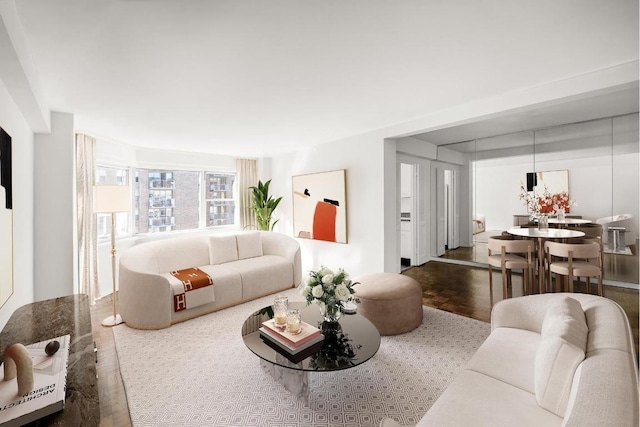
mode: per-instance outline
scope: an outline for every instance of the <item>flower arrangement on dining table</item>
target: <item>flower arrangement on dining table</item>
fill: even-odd
[[[535,192],[527,192],[522,182],[520,185],[520,190],[519,199],[523,201],[529,213],[532,218],[538,218],[543,215],[556,214],[560,209],[567,213],[569,212],[571,206],[578,205],[574,200],[570,199],[567,191],[562,191],[558,193],[551,193],[545,184],[542,195],[539,195]]]
[[[300,292],[306,301],[306,305],[316,302],[319,305],[320,311],[326,321],[337,321],[344,312],[344,303],[350,300],[358,303],[359,299],[354,296],[355,292],[353,286],[359,282],[352,282],[348,274],[341,268],[336,272],[322,265],[318,271],[310,271],[300,286]]]

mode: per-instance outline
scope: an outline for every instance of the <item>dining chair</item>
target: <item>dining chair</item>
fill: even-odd
[[[580,225],[574,228],[575,230],[584,232],[585,236],[580,239],[587,240],[597,240],[600,248],[601,257],[602,259],[604,251],[603,236],[603,229],[602,225],[593,223],[586,224]]]
[[[502,273],[503,299],[507,299],[507,288],[511,286],[512,282],[511,278],[513,269],[523,269],[523,291],[525,295],[533,289],[533,277],[535,265],[535,242],[531,240],[515,240],[508,236],[501,235],[488,237],[488,253],[489,275],[490,291],[493,292],[493,267],[499,268]]]
[[[590,281],[591,277],[597,277],[598,281],[598,295],[602,296],[602,259],[599,245],[597,241],[592,241],[584,243],[564,243],[551,241],[547,241],[544,246],[545,256],[545,267],[549,285],[552,286],[552,274],[556,274],[556,292],[560,290],[560,283],[558,280],[558,275],[567,277],[565,291],[574,292],[573,279],[581,277],[586,278],[588,292],[590,292]]]

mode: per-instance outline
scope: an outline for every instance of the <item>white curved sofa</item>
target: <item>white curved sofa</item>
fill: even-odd
[[[492,311],[492,332],[463,370],[452,382],[416,426],[492,426],[524,426],[637,427],[639,422],[638,368],[634,342],[626,315],[619,305],[606,298],[584,294],[564,294],[533,295],[505,300],[495,305]],[[381,422],[382,427],[399,427],[394,420],[386,419]],[[559,307],[571,307],[561,311]],[[563,301],[568,297],[574,301]]]
[[[300,246],[295,239],[280,233],[257,231],[245,232],[241,231],[231,234],[217,234],[172,238],[140,244],[121,253],[119,265],[119,310],[123,320],[128,326],[139,329],[161,329],[182,321],[299,285],[302,277],[301,269]],[[213,301],[181,311],[174,311],[170,272],[195,267],[208,274],[213,280]]]

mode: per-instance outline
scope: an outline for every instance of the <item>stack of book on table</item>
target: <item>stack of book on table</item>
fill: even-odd
[[[9,381],[0,381],[0,426],[14,427],[23,425],[64,409],[66,390],[67,363],[69,357],[70,335],[66,335],[25,346],[31,356],[33,369],[33,387],[29,392],[22,396],[17,393],[18,388],[17,379],[13,379]],[[53,341],[58,341],[59,349],[50,355],[45,350],[47,344]],[[4,366],[0,364],[0,371],[4,370]]]
[[[305,322],[301,322],[301,332],[297,334],[292,334],[281,328],[275,326],[273,319],[263,322],[262,327],[259,328],[260,336],[265,343],[286,357],[292,362],[297,363],[317,352],[321,349],[324,340],[324,336],[319,329]]]

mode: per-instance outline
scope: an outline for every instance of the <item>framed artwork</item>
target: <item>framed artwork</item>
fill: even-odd
[[[0,127],[0,306],[4,305],[13,292],[13,221],[12,198],[12,148],[11,137]]]
[[[292,177],[294,234],[295,237],[334,242],[339,243],[347,243],[346,208],[346,170],[333,171],[296,176]]]
[[[562,208],[566,213],[570,213],[570,206],[575,203],[569,198],[569,187],[568,170],[557,170],[553,171],[543,171],[527,173],[527,192],[532,192],[532,196],[535,201],[534,205],[539,206],[539,213],[555,214],[557,209]],[[530,203],[527,203],[528,212],[531,214],[532,207]]]

